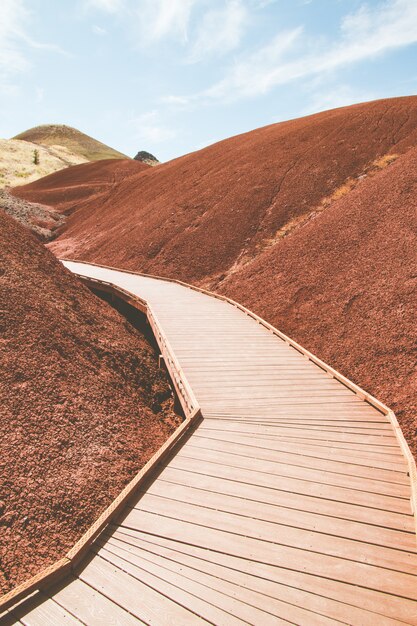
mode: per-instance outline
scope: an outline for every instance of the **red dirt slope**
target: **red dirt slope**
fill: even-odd
[[[33,202],[37,202],[36,198],[42,198],[42,204],[52,205],[61,212],[69,212],[74,208],[78,207],[81,201],[87,198],[96,200],[99,195],[109,190],[121,180],[124,180],[130,176],[147,170],[150,166],[145,163],[129,159],[107,159],[70,167],[60,171],[60,175],[56,177],[56,172],[36,181],[36,185],[29,184],[19,189],[14,189],[14,195],[23,199]]]
[[[308,215],[335,193],[343,193],[353,181],[371,169],[386,155],[401,154],[417,142],[417,96],[356,105],[270,126],[221,142],[198,152],[142,172],[116,184],[100,197],[99,203],[94,196],[69,218],[63,234],[51,245],[56,254],[160,273],[190,280],[214,279],[229,271],[237,263],[241,265],[278,239],[289,224]],[[27,199],[48,204],[62,201],[34,192],[46,184],[46,179],[14,191]],[[53,180],[60,180],[59,172]],[[65,170],[66,177],[72,170]]]
[[[253,263],[223,282],[220,291],[242,302],[390,406],[396,413],[409,444],[417,458],[417,201],[417,147],[371,178],[365,179],[349,194],[333,203],[328,209],[260,256]]]
[[[70,217],[62,235],[49,246],[57,255],[87,260],[179,278],[231,294],[260,313],[397,410],[411,442],[415,427],[412,395],[414,382],[411,373],[414,328],[409,308],[416,299],[411,287],[415,278],[411,266],[417,245],[415,238],[415,161],[411,149],[417,145],[417,97],[404,97],[356,105],[262,128],[231,139],[120,181],[99,199],[90,198]],[[27,198],[45,202],[45,196],[28,194]],[[39,181],[31,186],[33,194]]]
[[[63,555],[92,523],[166,439],[178,421],[172,410],[171,393],[166,379],[158,369],[154,353],[142,336],[111,308],[89,292],[26,230],[0,211],[0,278],[1,298],[0,391],[0,595]]]

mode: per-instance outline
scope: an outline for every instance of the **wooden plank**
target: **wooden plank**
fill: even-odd
[[[331,620],[332,625],[336,621],[374,625],[376,621],[380,624],[397,624],[397,621],[352,605],[343,603],[282,584],[209,561],[205,558],[206,554],[200,552],[198,557],[172,548],[172,544],[168,547],[149,542],[138,536],[131,538],[125,536],[123,540],[119,537],[110,537],[107,544],[108,548],[117,546],[121,549],[132,551],[144,560],[151,560],[171,569],[179,574],[183,574],[185,566],[189,576],[221,590],[228,589],[235,597],[242,598],[241,588],[245,588],[244,601],[250,600],[260,608],[268,607],[272,613],[298,623],[315,624],[321,626]]]
[[[329,469],[325,470],[311,468],[280,462],[279,459],[273,461],[262,459],[261,455],[256,458],[232,452],[224,452],[213,449],[207,449],[203,447],[197,447],[190,442],[177,452],[177,458],[185,457],[202,462],[206,461],[222,464],[226,467],[241,468],[270,474],[282,478],[291,478],[315,482],[321,484],[374,494],[379,494],[395,498],[409,500],[410,496],[409,484],[404,483],[390,482],[359,477],[349,474],[348,469],[343,473],[337,473]]]
[[[270,416],[262,414],[260,415],[243,416],[232,418],[235,422],[248,421],[252,421],[256,424],[262,424],[269,426],[306,426],[341,427],[348,429],[355,428],[365,429],[369,431],[378,430],[388,430],[392,427],[386,422],[375,420],[366,419],[361,415],[353,415],[348,417],[344,415],[327,416],[319,417],[316,415],[282,415]]]
[[[77,578],[71,577],[59,585],[49,589],[47,595],[62,607],[83,623],[88,624],[94,624],[94,626],[107,626],[111,624],[123,626],[134,626],[146,624],[123,609],[96,590]]]
[[[26,626],[55,626],[63,624],[70,626],[80,626],[81,622],[68,612],[52,600],[40,593],[35,596],[11,611],[14,617]]]
[[[346,404],[341,403],[327,408],[322,406],[312,405],[308,406],[277,406],[270,410],[266,410],[261,413],[249,408],[242,411],[242,415],[246,414],[259,417],[259,416],[284,417],[298,416],[301,418],[310,416],[318,418],[322,417],[324,418],[335,419],[335,417],[343,417],[348,420],[352,416],[363,416],[367,418],[379,414],[370,410],[364,404]],[[213,417],[221,417],[229,412],[222,409],[215,413]],[[207,417],[207,410],[205,413]]]
[[[145,623],[157,626],[176,626],[180,624],[194,624],[205,621],[199,619],[178,603],[172,601],[154,589],[137,578],[132,576],[123,569],[109,562],[101,557],[95,557],[80,574],[79,578]]]
[[[390,594],[397,595],[413,600],[417,600],[417,579],[415,575],[344,559],[324,554],[277,544],[205,526],[203,531],[201,526],[194,523],[167,517],[159,514],[135,510],[129,513],[130,519],[122,521],[121,527],[169,538],[182,542],[222,552],[233,556],[244,557],[249,560],[296,571],[301,567],[305,573],[316,576],[360,586]]]
[[[332,459],[322,459],[306,455],[277,450],[270,447],[262,441],[257,445],[252,441],[240,442],[223,441],[218,439],[200,437],[195,434],[184,450],[199,448],[205,450],[218,451],[235,455],[244,456],[253,460],[254,458],[271,462],[317,470],[353,476],[357,478],[363,478],[377,481],[401,484],[409,491],[409,480],[405,471],[395,471],[391,469],[373,468],[368,465],[352,463],[348,457],[343,461]]]
[[[278,623],[306,623],[318,626],[330,626],[335,623],[324,616],[315,614],[307,610],[276,599],[272,596],[263,594],[246,587],[243,595],[241,586],[235,584],[223,576],[223,571],[217,571],[218,577],[204,572],[200,569],[192,568],[181,559],[180,563],[168,559],[137,546],[133,546],[112,538],[104,548],[111,553],[127,560],[145,570],[186,589],[192,590],[193,594],[209,603],[221,608],[237,619],[250,624],[262,624],[274,626]],[[226,624],[233,623],[227,618]]]
[[[243,497],[232,493],[226,487],[226,492],[229,497],[225,497],[225,489],[220,487],[221,491],[206,490],[186,485],[176,484],[159,478],[144,493],[171,499],[180,503],[184,502],[199,506],[244,516],[252,519],[277,523],[296,528],[313,531],[335,536],[406,551],[413,553],[416,549],[414,534],[378,527],[370,523],[363,523],[306,511],[300,508],[294,509]],[[135,507],[141,509],[141,501]]]
[[[183,567],[176,573],[169,568],[156,566],[150,561],[143,558],[139,558],[130,550],[121,550],[118,546],[112,545],[110,546],[106,546],[98,550],[99,554],[115,565],[122,568],[130,574],[145,582],[165,596],[172,599],[180,599],[182,603],[190,612],[213,624],[238,626],[244,623],[260,623],[272,626],[278,620],[271,615],[252,606],[230,597],[191,578],[184,577]],[[283,623],[280,619],[278,623]]]
[[[275,490],[302,495],[306,495],[331,501],[363,506],[407,515],[411,513],[410,504],[406,499],[392,497],[333,486],[330,490],[327,485],[306,480],[287,478],[282,478],[266,473],[240,468],[227,467],[220,463],[208,462],[202,463],[190,458],[177,456],[169,462],[171,467],[222,478],[270,488]]]
[[[255,424],[268,425],[274,423],[275,434],[280,436],[288,434],[297,436],[304,433],[308,438],[313,433],[318,432],[323,434],[323,439],[326,439],[329,435],[341,433],[349,435],[360,435],[378,437],[382,444],[386,444],[393,445],[395,438],[390,431],[386,429],[370,428],[363,428],[359,426],[352,425],[349,427],[337,425],[318,424],[296,424],[290,422],[286,424],[270,422],[266,422],[260,420],[252,422]]]
[[[265,441],[277,441],[282,444],[296,446],[308,446],[312,450],[329,450],[337,452],[342,451],[343,453],[350,452],[363,454],[363,458],[376,458],[367,456],[371,453],[392,462],[398,458],[394,447],[381,446],[370,444],[366,446],[358,444],[351,444],[343,442],[325,441],[321,441],[317,439],[301,438],[288,438],[284,436],[276,438],[271,435],[267,435],[257,434],[256,437]],[[255,438],[248,433],[243,433],[242,436],[249,440]]]
[[[293,592],[303,599],[303,606],[311,594],[316,601],[321,601],[328,607],[327,600],[343,603],[347,603],[351,607],[363,609],[372,613],[378,613],[378,619],[371,622],[369,626],[379,624],[379,614],[411,624],[417,623],[416,616],[417,602],[400,596],[390,595],[368,589],[362,586],[355,586],[331,579],[312,576],[301,570],[294,570],[287,568],[281,568],[250,560],[241,556],[236,556],[194,545],[188,542],[179,542],[172,539],[123,528],[114,529],[114,537],[134,545],[139,541],[157,546],[157,550],[162,546],[169,550],[178,553],[181,560],[187,555],[197,558],[201,568],[213,564],[221,566],[226,577],[226,570],[247,574],[253,578],[267,581],[274,585],[276,597],[286,598]]]
[[[202,429],[222,430],[230,432],[237,432],[241,435],[245,434],[249,436],[271,437],[275,440],[301,442],[308,442],[312,444],[339,447],[343,447],[349,449],[362,449],[366,452],[368,448],[390,454],[398,455],[398,446],[395,445],[395,439],[392,444],[385,444],[382,438],[367,436],[355,436],[342,433],[341,434],[335,433],[320,437],[320,433],[317,434],[310,432],[304,436],[292,436],[285,434],[277,434],[274,427],[265,425],[247,424],[240,422],[236,422],[219,420],[214,424],[209,425],[206,423],[202,423]]]
[[[412,512],[407,515],[389,512],[381,510],[324,499],[280,491],[275,489],[233,480],[223,477],[216,477],[200,473],[182,470],[167,466],[155,482],[167,482],[202,489],[206,491],[238,497],[248,500],[300,511],[331,517],[337,520],[349,520],[364,524],[383,528],[387,530],[399,531],[409,533],[411,537],[415,537]]]
[[[210,448],[213,442],[233,443],[269,451],[273,455],[288,455],[289,460],[294,456],[300,455],[307,461],[309,457],[319,462],[325,460],[354,465],[359,469],[366,468],[387,470],[407,476],[407,465],[402,457],[386,460],[386,456],[373,452],[362,453],[355,450],[346,451],[335,448],[331,448],[284,443],[272,439],[268,440],[216,431],[201,431],[197,429],[193,435],[193,442],[200,441],[206,442],[206,447]]]
[[[175,500],[146,493],[129,513],[124,517],[123,526],[139,528],[141,515],[144,511],[171,519],[189,522],[205,528],[209,528],[260,540],[266,543],[303,550],[322,555],[326,555],[370,565],[416,575],[415,583],[417,584],[416,551],[399,550],[393,547],[376,546],[372,544],[340,537],[327,535],[319,529],[311,531],[287,525],[281,523],[280,510],[276,510],[276,518],[273,523],[259,519],[248,518],[243,515],[192,504],[182,501],[180,506]]]

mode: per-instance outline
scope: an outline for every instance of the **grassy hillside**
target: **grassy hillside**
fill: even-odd
[[[52,173],[63,169],[69,166],[85,163],[88,160],[84,157],[72,152],[67,148],[63,146],[46,147],[27,141],[11,139],[0,139],[0,189],[9,186],[16,186],[26,184]],[[38,165],[34,161],[35,151],[38,151]]]
[[[62,146],[87,161],[95,161],[105,159],[124,159],[129,157],[85,134],[74,128],[64,125],[58,125],[48,124],[38,126],[25,131],[13,138],[30,142],[45,146]]]

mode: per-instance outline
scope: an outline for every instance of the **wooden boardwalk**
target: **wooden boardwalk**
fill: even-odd
[[[75,272],[117,285],[150,303],[199,402],[204,418],[119,517],[91,547],[88,559],[75,574],[57,586],[39,593],[10,612],[8,620],[32,626],[50,624],[225,624],[282,624],[321,625],[342,623],[375,626],[394,624],[417,624],[417,556],[414,520],[410,505],[410,483],[406,463],[389,418],[242,311],[228,303],[178,284],[68,261],[67,266]]]

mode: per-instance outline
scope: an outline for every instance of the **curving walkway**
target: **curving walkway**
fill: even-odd
[[[200,405],[204,418],[183,444],[176,449],[116,522],[111,524],[90,549],[87,565],[58,586],[38,594],[9,615],[27,625],[64,624],[227,624],[366,624],[370,626],[401,623],[417,624],[417,556],[414,520],[410,505],[410,484],[406,462],[389,418],[248,315],[231,304],[175,283],[79,263],[65,262],[66,267],[81,275],[109,282],[149,302]]]

